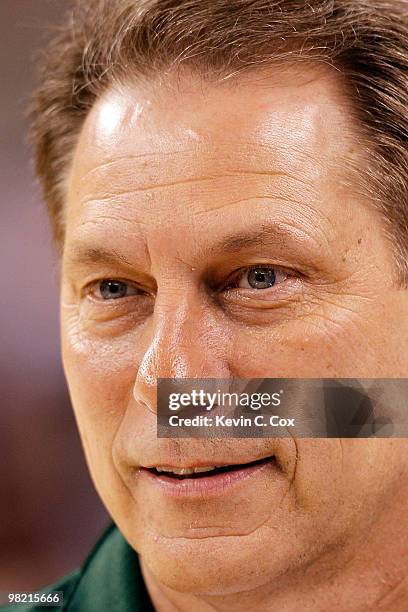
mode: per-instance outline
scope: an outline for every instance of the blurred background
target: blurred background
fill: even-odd
[[[29,149],[26,143],[27,124],[24,114],[36,74],[33,57],[49,37],[68,5],[67,0],[0,0],[0,152],[1,215],[0,230],[0,485],[0,604],[8,591],[30,591],[50,583],[80,564],[108,521],[89,478],[75,425],[63,376],[59,350],[57,260],[53,249],[46,213],[32,172]]]

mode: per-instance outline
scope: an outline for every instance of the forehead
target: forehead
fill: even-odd
[[[353,141],[347,104],[338,77],[327,69],[306,69],[287,68],[263,75],[240,77],[231,81],[210,84],[192,76],[162,79],[147,83],[130,83],[114,87],[100,98],[89,113],[80,135],[69,179],[67,226],[115,208],[122,208],[138,222],[146,218],[185,216],[204,210],[222,209],[240,198],[276,195],[276,200],[297,201],[301,207],[307,198],[310,208],[329,207],[325,190],[340,183],[332,178],[343,173],[341,161],[352,155]]]
[[[138,154],[155,155],[168,153],[179,147],[195,149],[200,146],[211,146],[213,155],[215,145],[239,146],[239,151],[255,146],[259,146],[258,155],[262,156],[262,149],[266,148],[265,156],[283,157],[288,162],[296,147],[302,147],[297,152],[312,156],[324,144],[323,139],[332,139],[325,144],[337,150],[338,136],[348,126],[347,105],[338,74],[328,69],[308,66],[303,73],[297,67],[278,69],[273,73],[241,76],[230,81],[209,83],[192,76],[157,79],[151,82],[119,85],[107,91],[97,102],[89,113],[80,137],[77,153],[80,157],[82,171],[87,171],[100,163],[117,155]]]

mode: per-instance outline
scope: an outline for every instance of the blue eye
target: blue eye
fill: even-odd
[[[105,280],[99,283],[99,291],[102,298],[106,300],[117,299],[125,297],[128,295],[129,285],[125,282],[113,280]]]
[[[263,290],[271,288],[278,284],[285,281],[288,278],[288,274],[272,266],[264,266],[260,265],[258,266],[253,266],[242,271],[242,273],[238,280],[237,287],[247,289]]]
[[[250,287],[254,289],[266,289],[271,287],[275,284],[276,280],[276,274],[274,268],[260,267],[256,267],[249,270],[246,275],[247,282]]]

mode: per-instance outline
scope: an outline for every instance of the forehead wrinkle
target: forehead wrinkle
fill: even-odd
[[[251,171],[247,172],[241,172],[225,174],[221,174],[187,179],[181,179],[177,181],[172,181],[161,183],[157,183],[146,185],[123,191],[113,192],[101,197],[94,197],[82,199],[79,201],[83,205],[94,202],[101,202],[108,201],[117,196],[130,196],[134,194],[161,189],[168,187],[173,187],[192,184],[210,182],[218,179],[233,178],[241,177],[246,178],[250,176],[281,177],[289,178],[292,180],[297,181],[303,184],[307,183],[303,180],[283,172],[264,171],[256,172]]]
[[[115,158],[105,159],[82,174],[82,170],[84,166],[80,150],[76,160],[78,167],[77,174],[80,184],[95,176],[101,180],[111,179],[112,172],[126,179],[139,171],[162,172],[173,174],[180,170],[172,163],[178,164],[182,162],[183,173],[189,172],[193,179],[195,165],[199,164],[203,169],[212,165],[225,168],[225,174],[235,175],[244,174],[250,172],[264,174],[283,173],[294,180],[298,178],[295,173],[306,168],[299,169],[299,165],[302,161],[306,161],[315,174],[318,167],[321,171],[324,167],[324,161],[314,154],[313,148],[302,145],[297,146],[293,141],[289,144],[260,141],[254,138],[241,139],[236,137],[227,140],[224,136],[223,141],[212,144],[208,142],[205,146],[195,144],[193,147],[169,151],[162,151],[148,152],[137,154],[130,151]],[[119,168],[114,167],[119,163]],[[137,163],[140,162],[140,170]]]
[[[200,210],[193,213],[193,218],[198,218],[198,222],[202,224],[205,216],[211,216],[221,210],[229,209],[234,206],[255,201],[261,203],[251,208],[252,217],[255,212],[265,212],[269,213],[265,219],[263,213],[259,222],[266,224],[270,223],[269,218],[273,217],[273,223],[275,227],[287,225],[298,232],[306,232],[308,228],[311,234],[313,233],[321,235],[322,241],[329,245],[329,236],[336,236],[338,229],[332,215],[327,213],[322,209],[316,208],[313,202],[305,202],[305,198],[301,198],[293,196],[280,195],[276,193],[270,194],[258,194],[244,198],[239,198],[230,202],[204,210]],[[272,205],[281,203],[291,205],[284,208],[273,208]],[[266,204],[266,207],[261,208],[262,204]],[[225,224],[228,225],[228,220],[225,220]]]
[[[259,192],[259,187],[246,197],[239,197],[242,192],[241,188],[231,191],[232,187],[223,191],[224,195],[228,195],[227,201],[220,204],[213,197],[219,191],[219,187],[211,192],[200,194],[207,199],[211,195],[211,201],[202,200],[199,210],[191,201],[190,212],[186,211],[186,221],[189,216],[192,222],[195,217],[200,224],[208,216],[210,220],[214,212],[227,210],[237,206],[240,211],[245,204],[252,205],[251,211],[274,212],[274,207],[278,206],[279,217],[293,221],[294,217],[302,219],[302,223],[316,228],[324,222],[333,228],[333,219],[322,210],[316,209],[315,202],[318,195],[309,189],[307,193],[307,203],[305,199],[306,192],[294,189],[287,185],[285,190],[268,183],[263,191]],[[133,191],[121,196],[116,196],[112,194],[98,198],[93,196],[81,201],[83,208],[81,225],[92,224],[97,225],[106,221],[115,222],[124,222],[131,228],[138,229],[148,228],[150,215],[155,215],[156,206],[152,205],[152,200],[150,199],[140,207],[140,202],[131,200]],[[282,205],[289,205],[282,209]],[[191,194],[187,194],[190,199]]]
[[[90,218],[86,218],[86,214],[90,209],[84,209],[85,217],[81,215],[75,225],[71,226],[71,230],[69,234],[70,238],[65,244],[71,249],[70,240],[81,249],[86,248],[89,240],[105,242],[116,240],[115,236],[112,239],[109,235],[109,230],[113,230],[113,235],[120,233],[121,236],[126,231],[127,242],[131,241],[135,243],[136,247],[138,253],[142,253],[150,264],[150,252],[140,227],[145,223],[135,218],[127,218],[122,215],[109,214],[109,211],[102,214],[99,213]],[[101,247],[97,244],[91,245],[90,252],[93,249],[98,252],[104,249],[107,254],[108,251],[114,252],[116,248]],[[122,257],[124,264],[126,258]]]
[[[294,194],[295,198],[300,193],[303,200],[306,195],[309,200],[315,200],[318,195],[316,188],[316,177],[297,176],[287,171],[276,171],[268,169],[259,171],[245,170],[223,173],[212,173],[208,176],[199,176],[177,180],[158,182],[154,179],[150,179],[149,183],[136,185],[126,189],[126,185],[121,186],[119,181],[116,189],[112,184],[114,179],[110,180],[108,192],[104,183],[95,185],[91,191],[88,185],[88,194],[82,195],[78,201],[82,205],[110,202],[115,205],[120,205],[120,198],[124,199],[123,205],[129,206],[128,199],[139,194],[150,193],[153,198],[153,192],[171,188],[176,188],[180,186],[209,185],[214,195],[226,195],[230,192],[237,191],[237,196],[242,193],[240,180],[245,181],[252,179],[264,180],[266,189],[273,189],[273,193],[264,196],[273,199],[286,199],[289,203]],[[232,181],[226,189],[224,182],[220,185],[216,183],[228,179]],[[200,189],[199,196],[208,195],[209,191]],[[260,187],[254,184],[252,186],[246,185],[248,191]],[[126,177],[128,183],[135,180],[133,176]],[[247,199],[251,199],[250,191]],[[99,197],[98,191],[102,192]],[[279,179],[283,180],[282,184]]]
[[[281,155],[276,154],[281,153],[289,154],[290,159],[293,160],[295,152],[297,161],[303,160],[307,160],[315,166],[324,167],[324,164],[320,158],[314,155],[312,151],[306,151],[304,147],[298,147],[293,146],[281,147],[279,151],[267,144],[263,143],[256,143],[254,149],[265,149],[269,154],[267,160],[265,154],[258,158],[254,155],[255,151],[245,153],[242,151],[233,150],[233,161],[237,164],[242,157],[246,162],[251,161],[252,165],[256,165],[260,166],[265,165],[266,161],[273,163],[278,167],[274,170],[270,168],[262,170],[240,168],[239,170],[226,170],[227,174],[232,176],[246,173],[261,174],[280,174],[285,175],[296,180],[297,176],[286,169],[284,170],[279,167],[287,164],[287,160],[280,159]],[[163,157],[174,159],[177,155],[192,154],[195,162],[198,160],[202,163],[225,162],[226,157],[224,155],[216,156],[222,152],[217,145],[211,151],[206,150],[206,157],[197,155],[197,151],[191,150],[176,151],[153,153],[146,153],[138,155],[132,154],[126,154],[101,163],[88,170],[79,177],[79,181],[83,182],[89,179],[92,175],[100,173],[102,176],[107,173],[109,178],[115,165],[127,161],[131,162],[141,160],[147,160],[161,167],[162,162],[157,159]],[[232,152],[229,147],[226,152],[230,155],[226,159],[231,162],[230,157]],[[191,159],[187,158],[185,161],[187,166],[191,164]],[[238,141],[231,141],[231,145],[236,147]],[[129,174],[135,171],[133,166],[129,170]],[[146,168],[147,164],[143,162],[142,169]]]
[[[298,200],[294,198],[283,196],[272,196],[269,194],[257,194],[257,195],[240,198],[227,203],[224,203],[216,206],[212,206],[211,209],[207,210],[195,211],[193,214],[195,217],[204,216],[210,213],[220,210],[224,210],[228,208],[253,201],[263,201],[267,200],[276,201],[283,201],[292,204],[299,204]]]
[[[125,216],[119,215],[116,216],[112,214],[97,214],[92,218],[81,218],[78,224],[80,231],[89,226],[95,226],[97,227],[101,225],[103,226],[106,222],[113,224],[119,223],[123,223],[131,227],[134,234],[137,234],[137,238],[142,240],[140,230],[139,232],[139,227],[142,223],[138,220],[134,218],[126,218]]]
[[[112,166],[116,164],[127,160],[132,161],[155,157],[158,155],[153,153],[148,153],[132,154],[128,153],[105,161],[93,167],[88,170],[80,177],[80,182],[84,181],[94,174],[103,171],[110,170]],[[184,150],[168,151],[160,152],[160,156],[167,157],[173,157],[191,152],[188,148]]]

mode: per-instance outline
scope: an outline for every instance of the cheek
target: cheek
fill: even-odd
[[[350,378],[363,378],[395,376],[394,360],[390,358],[385,362],[382,356],[392,353],[393,348],[390,333],[384,327],[384,311],[377,305],[367,309],[357,302],[351,307],[345,304],[327,306],[322,300],[311,313],[296,317],[283,325],[247,328],[231,334],[233,341],[231,368],[235,375],[245,378],[255,377],[322,378],[329,377]]]
[[[401,468],[405,467],[406,461],[401,452],[403,445],[397,440],[387,439],[297,439],[299,461],[298,460],[294,485],[298,502],[310,517],[318,517],[318,529],[326,529],[333,534],[356,533],[376,519],[383,508],[385,500],[394,495],[400,481]]]
[[[320,333],[317,329],[312,330],[306,323],[302,326],[297,320],[288,333],[281,328],[277,330],[263,330],[252,334],[244,333],[235,336],[234,351],[235,358],[231,368],[236,376],[244,378],[270,377],[275,378],[300,378],[349,377],[357,377],[356,367],[359,362],[350,343],[349,337],[344,329],[329,336],[326,331]]]
[[[129,399],[132,395],[137,368],[137,360],[132,349],[133,344],[129,338],[113,339],[109,342],[89,338],[76,332],[63,318],[62,329],[62,351],[64,367],[74,410],[91,475],[98,491],[110,511],[114,513],[113,509],[125,501],[127,493],[112,462],[112,447],[116,433],[123,419]]]
[[[138,341],[131,332],[118,336],[111,336],[108,340],[85,332],[72,316],[67,317],[62,316],[62,353],[65,372],[70,390],[74,400],[74,409],[78,410],[78,416],[92,419],[97,418],[102,420],[120,417],[121,407],[125,407],[132,392],[140,361],[137,351]]]

